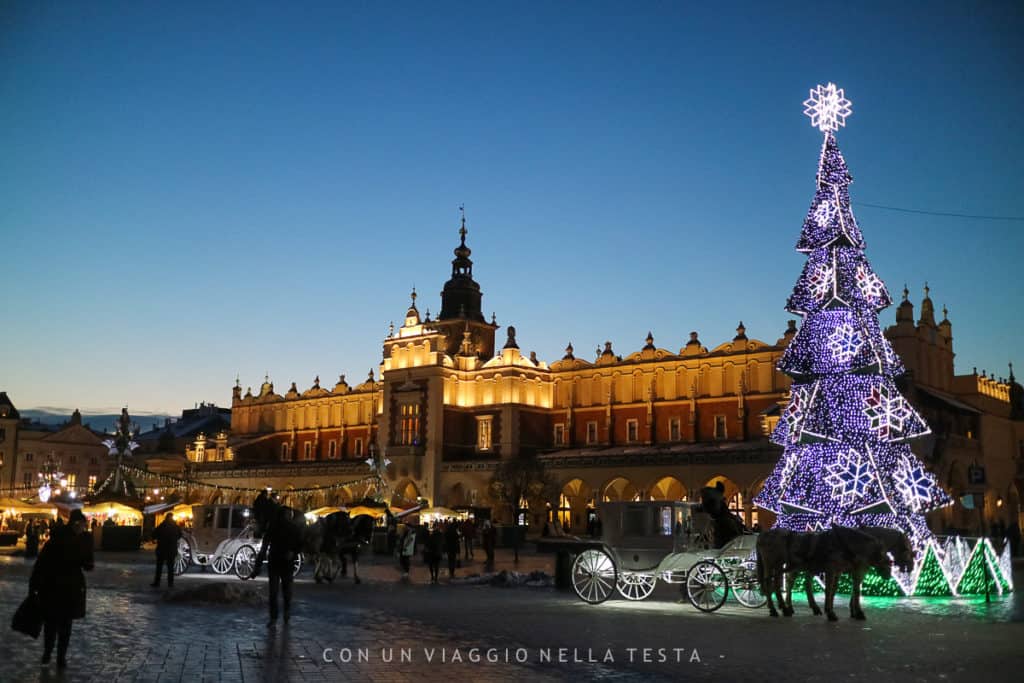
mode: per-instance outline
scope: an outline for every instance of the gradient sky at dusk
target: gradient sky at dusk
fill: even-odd
[[[317,374],[329,388],[343,372],[353,385],[378,366],[389,321],[400,322],[415,284],[421,309],[436,314],[458,236],[458,206],[465,202],[475,275],[499,324],[517,327],[519,347],[551,363],[570,340],[585,359],[607,339],[621,356],[639,349],[650,329],[658,346],[677,352],[694,329],[709,348],[731,339],[741,318],[749,336],[773,343],[787,326],[784,304],[804,261],[793,249],[812,195],[821,135],[801,112],[809,88],[831,80],[846,90],[855,112],[837,138],[853,174],[852,197],[874,267],[897,299],[905,281],[916,305],[928,280],[936,307],[949,306],[959,373],[983,368],[1005,377],[1010,359],[1024,377],[1023,222],[951,218],[878,210],[856,202],[965,214],[1024,216],[1023,11],[1021,2],[719,3],[664,2],[402,3],[45,3],[17,2],[0,7],[0,384],[18,407],[52,406],[176,412],[201,400],[228,405],[234,378],[256,389],[267,371],[282,394],[293,380],[304,391]]]

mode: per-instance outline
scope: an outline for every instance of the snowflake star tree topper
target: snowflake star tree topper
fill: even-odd
[[[810,96],[804,103],[805,108],[804,113],[811,118],[812,125],[818,128],[824,133],[835,131],[840,127],[845,126],[845,118],[852,114],[851,101],[845,98],[843,89],[839,89],[831,82],[826,86],[819,85],[814,89],[809,90]]]

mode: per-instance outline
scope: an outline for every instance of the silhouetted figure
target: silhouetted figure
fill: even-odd
[[[282,593],[285,623],[289,623],[294,574],[294,563],[301,544],[301,535],[292,530],[287,508],[281,506],[276,511],[263,538],[260,554],[267,556],[269,568],[269,599],[270,619],[267,626],[275,626],[278,615],[278,593]]]
[[[173,567],[178,551],[178,544],[183,532],[174,520],[172,513],[167,513],[163,521],[154,531],[154,537],[156,541],[156,572],[152,587],[159,587],[163,568],[166,566],[167,572],[167,584],[169,588],[173,586],[174,575]]]
[[[427,537],[425,545],[426,549],[425,554],[429,568],[432,584],[438,584],[438,579],[439,569],[444,541],[444,536],[440,529],[435,525]]]
[[[25,531],[26,539],[25,557],[35,557],[38,555],[39,543],[39,531],[35,522],[30,521],[27,526]]]
[[[462,532],[464,547],[464,559],[468,561],[474,557],[474,542],[476,534],[476,526],[475,521],[471,518],[467,518],[462,524]]]
[[[408,524],[401,538],[401,543],[399,549],[399,559],[401,570],[401,580],[406,582],[410,580],[411,559],[415,554],[415,549],[417,537],[416,529]]]
[[[62,669],[66,667],[72,620],[84,618],[86,610],[86,585],[83,569],[91,571],[94,567],[92,537],[86,532],[86,518],[80,510],[72,510],[68,525],[55,526],[50,538],[43,548],[34,566],[30,581],[30,591],[39,595],[44,617],[44,652],[42,658],[43,665],[49,663],[55,642],[57,646],[57,666]]]
[[[458,524],[453,520],[449,520],[445,528],[444,535],[445,551],[447,555],[449,572],[450,579],[455,577],[456,566],[458,562],[460,546]]]
[[[482,535],[482,545],[486,555],[485,571],[493,571],[494,567],[496,538],[496,529],[493,525],[490,520],[485,520],[483,524]]]

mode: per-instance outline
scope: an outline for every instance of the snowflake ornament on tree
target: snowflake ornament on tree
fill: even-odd
[[[936,484],[933,476],[923,468],[921,464],[909,458],[903,457],[894,475],[894,479],[899,493],[909,508],[915,512],[924,512],[928,510]]]
[[[840,363],[847,363],[857,356],[864,344],[864,341],[861,335],[853,326],[848,323],[844,323],[836,327],[829,339],[829,347],[832,352],[833,357]]]
[[[885,287],[883,282],[863,264],[859,264],[857,269],[856,278],[857,285],[865,299],[875,304],[881,301],[885,300]]]
[[[836,213],[836,209],[831,201],[826,200],[821,202],[815,210],[813,215],[816,223],[819,227],[824,228],[828,227]]]
[[[899,394],[893,395],[888,386],[882,385],[872,387],[870,395],[864,401],[866,407],[862,410],[869,420],[871,429],[875,432],[880,439],[890,441],[897,439],[902,435],[905,423],[912,413],[904,399]]]
[[[810,97],[803,102],[805,109],[804,113],[811,118],[812,125],[825,133],[836,131],[840,127],[845,125],[845,118],[851,115],[852,111],[851,102],[845,98],[843,89],[838,89],[832,82],[825,86],[819,86],[809,91]]]
[[[833,499],[837,500],[842,506],[848,506],[856,500],[864,497],[875,478],[874,470],[869,460],[852,449],[845,453],[840,453],[835,463],[825,466],[826,472],[825,481],[832,489]]]
[[[789,442],[794,444],[800,441],[807,413],[806,411],[813,399],[813,391],[807,387],[798,387],[791,391],[791,395],[789,403],[781,415],[787,426]]]
[[[823,302],[833,286],[833,269],[830,265],[822,263],[808,277],[808,286],[816,301]]]

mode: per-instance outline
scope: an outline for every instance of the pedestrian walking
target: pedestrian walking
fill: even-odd
[[[443,550],[444,540],[443,534],[435,523],[427,538],[426,545],[426,556],[432,584],[438,584],[440,562]]]
[[[474,545],[476,533],[476,525],[474,519],[468,517],[463,521],[461,530],[464,546],[464,559],[468,561],[474,557]]]
[[[401,580],[407,583],[410,579],[411,559],[415,555],[416,537],[416,530],[412,525],[407,525],[401,540],[399,560],[401,568]]]
[[[489,519],[483,521],[482,538],[482,543],[486,556],[485,567],[485,571],[494,571],[496,535],[496,529]]]
[[[182,536],[182,531],[174,519],[172,513],[168,512],[162,522],[154,531],[154,537],[156,541],[156,566],[155,577],[151,586],[159,588],[162,570],[166,565],[167,573],[167,588],[173,587],[174,574],[173,567],[178,551],[179,540]]]
[[[301,536],[290,520],[288,508],[282,506],[277,508],[264,536],[259,554],[268,557],[269,575],[269,616],[268,627],[275,626],[279,614],[278,603],[278,592],[282,597],[285,624],[290,621],[290,609],[293,591],[294,567],[296,556],[301,548]]]
[[[86,519],[81,510],[71,510],[68,525],[55,526],[50,539],[42,549],[33,569],[30,581],[30,592],[38,595],[43,612],[44,628],[44,650],[41,662],[45,665],[49,663],[55,643],[57,648],[57,665],[59,669],[66,668],[72,621],[86,617],[86,584],[83,570],[91,571],[94,567],[92,537],[86,532]]]
[[[445,551],[447,555],[449,572],[449,579],[455,578],[455,572],[458,561],[460,548],[459,531],[456,521],[449,519],[444,532]]]

